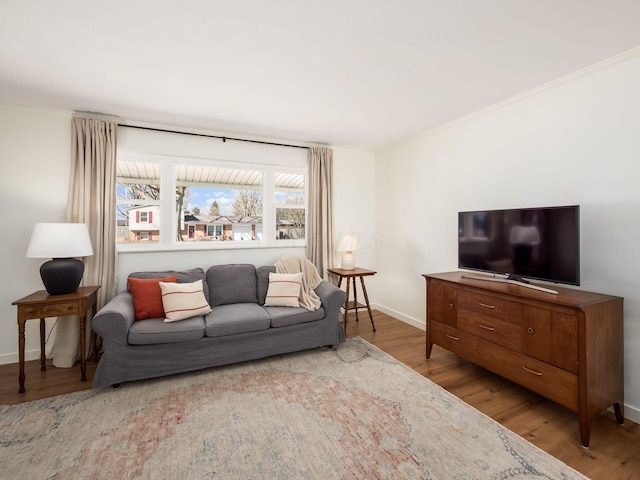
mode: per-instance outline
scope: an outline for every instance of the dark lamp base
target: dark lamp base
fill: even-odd
[[[76,292],[83,276],[84,270],[84,263],[80,260],[73,258],[57,258],[44,263],[41,267],[40,272],[43,283],[47,291],[51,295],[56,295],[67,294]]]

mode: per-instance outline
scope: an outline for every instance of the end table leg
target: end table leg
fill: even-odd
[[[91,333],[91,343],[89,355],[91,358],[92,362],[96,363],[98,358],[97,353],[97,335],[93,330]]]
[[[19,394],[25,393],[25,322],[23,319],[22,321],[18,320],[18,332],[19,354]]]
[[[345,332],[346,330],[347,321],[348,309],[349,300],[350,288],[350,283],[348,278],[347,277],[346,288],[346,298],[344,306],[344,320]]]
[[[620,402],[616,402],[614,405],[614,410],[616,418],[617,423],[620,425],[624,425],[624,417],[623,406],[624,404]]]
[[[80,316],[80,356],[81,356],[80,360],[81,364],[81,381],[86,381],[86,335],[85,330],[86,318],[86,314]]]
[[[46,364],[45,345],[45,341],[46,331],[45,326],[46,326],[44,318],[40,318],[40,338],[41,356],[40,361],[41,359],[41,371],[46,371]]]
[[[356,282],[356,278],[352,276],[352,281],[354,296],[354,303],[356,322],[358,322],[359,321],[358,312],[357,291]]]
[[[369,301],[363,277],[360,277],[363,293],[365,300],[366,305],[373,329],[374,333],[376,330]]]

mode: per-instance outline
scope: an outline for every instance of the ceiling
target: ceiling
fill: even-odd
[[[106,3],[82,0],[0,0],[0,104],[40,108],[100,112],[129,120],[375,150],[432,129],[640,46],[640,0],[180,0],[110,0]]]

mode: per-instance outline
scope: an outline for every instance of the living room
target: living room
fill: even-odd
[[[634,2],[625,2],[605,33],[591,34],[583,24],[584,37],[620,34],[600,51],[576,51],[571,68],[552,78],[543,78],[516,92],[505,81],[503,97],[480,99],[467,92],[483,82],[466,69],[455,87],[466,110],[450,105],[457,114],[399,137],[396,132],[384,138],[388,143],[376,143],[372,138],[383,138],[376,119],[358,115],[348,118],[355,124],[371,123],[368,143],[360,138],[329,137],[325,126],[334,120],[318,118],[316,131],[308,132],[269,123],[269,112],[246,110],[247,118],[228,118],[224,129],[221,122],[208,124],[200,116],[187,117],[170,97],[157,117],[122,116],[119,102],[91,103],[92,93],[65,91],[52,101],[45,100],[46,83],[25,75],[41,91],[23,102],[31,84],[15,85],[6,72],[0,78],[0,157],[2,161],[1,191],[5,207],[0,214],[5,228],[0,256],[8,272],[0,299],[0,364],[18,362],[15,300],[43,287],[38,271],[42,260],[24,257],[34,223],[64,221],[69,183],[71,119],[75,111],[99,111],[126,123],[298,145],[329,143],[334,157],[334,233],[357,233],[362,248],[355,253],[356,265],[378,271],[366,282],[373,308],[413,326],[425,329],[425,286],[422,274],[457,270],[457,212],[469,210],[580,204],[581,289],[624,297],[624,368],[625,418],[640,423],[640,281],[634,273],[637,231],[630,220],[637,216],[640,143],[636,128],[640,107],[640,39],[631,19],[638,9]],[[283,253],[304,253],[304,247],[254,249],[217,249],[212,251],[121,253],[116,266],[119,286],[130,272],[179,266],[230,263],[273,264]],[[28,322],[26,338],[27,360],[37,359],[39,350],[37,322]],[[186,150],[192,140],[177,135],[165,137],[163,153]],[[211,140],[212,158],[220,158],[223,146],[235,148],[232,141]],[[119,148],[126,148],[135,134],[124,128],[119,128]],[[379,117],[389,117],[393,100],[381,96]],[[613,8],[604,2],[591,2],[589,12],[607,11]],[[521,56],[522,62],[545,63],[534,53]],[[526,65],[502,65],[504,75]],[[3,45],[8,45],[12,29],[3,29]],[[50,66],[52,76],[73,77]],[[48,49],[42,48],[39,61],[47,64]],[[355,106],[365,101],[351,89]],[[528,41],[544,40],[532,34]],[[556,7],[547,5],[549,17]],[[10,48],[2,48],[5,59]]]

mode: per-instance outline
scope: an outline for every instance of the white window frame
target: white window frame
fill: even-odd
[[[308,219],[308,172],[306,168],[297,168],[286,165],[280,165],[238,162],[183,157],[120,152],[118,160],[137,162],[158,163],[160,167],[160,198],[159,202],[160,214],[160,240],[156,243],[139,242],[133,243],[116,243],[117,252],[172,251],[207,250],[226,249],[293,247],[306,247],[307,228],[305,220],[305,239],[276,239],[276,207],[283,207],[275,204],[275,173],[289,173],[302,174],[304,179],[304,201],[305,219]],[[175,188],[176,182],[176,165],[197,165],[245,170],[258,170],[262,172],[263,203],[262,240],[243,241],[235,240],[220,242],[177,242],[175,236],[177,227],[176,208]]]

